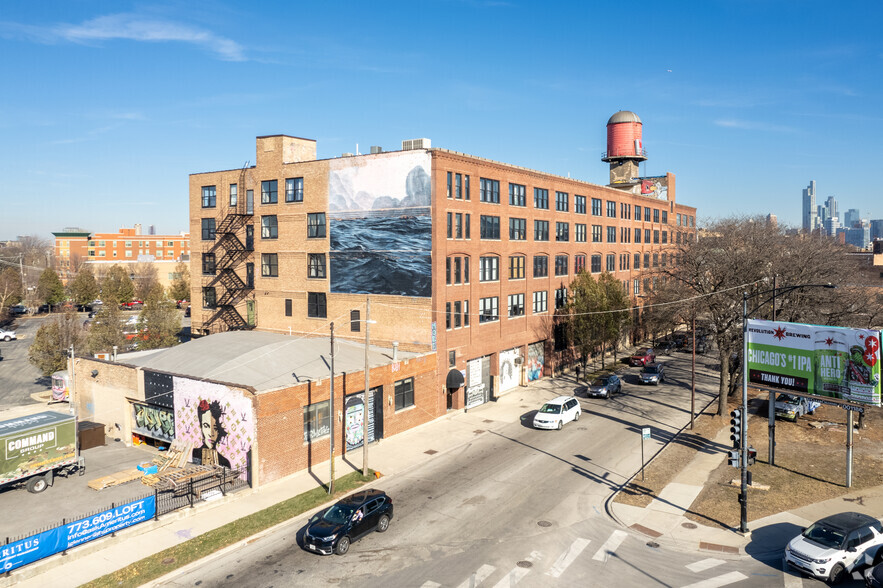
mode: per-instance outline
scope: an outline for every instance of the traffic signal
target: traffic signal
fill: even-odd
[[[740,467],[740,454],[739,450],[731,450],[727,453],[729,453],[729,465],[736,468]]]
[[[731,425],[730,430],[731,434],[730,437],[733,442],[733,447],[740,448],[742,441],[742,414],[740,410],[736,409],[730,413],[731,419],[730,423]]]
[[[749,445],[748,452],[747,462],[749,466],[756,464],[755,463],[757,454],[757,450]]]

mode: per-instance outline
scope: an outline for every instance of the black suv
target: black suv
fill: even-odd
[[[371,489],[357,492],[313,516],[307,526],[304,535],[304,549],[327,555],[334,553],[341,555],[346,554],[352,542],[373,531],[384,532],[388,529],[390,521],[393,516],[393,504],[391,498],[383,491]]]

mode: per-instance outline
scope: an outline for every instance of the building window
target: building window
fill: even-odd
[[[635,205],[634,210],[634,215],[635,213],[634,220],[637,221],[641,221],[641,206],[637,205]]]
[[[231,207],[237,206],[238,198],[238,188],[237,184],[229,184],[229,202]]]
[[[601,273],[602,260],[600,254],[593,254],[591,257],[591,273]]]
[[[653,233],[653,240],[654,244],[659,244],[660,242],[660,231],[658,230],[654,230]]]
[[[490,257],[480,257],[480,282],[499,281],[499,258],[492,256]]]
[[[649,229],[645,229],[644,232],[644,242],[649,244],[651,241],[651,230]]]
[[[569,223],[563,222],[556,222],[556,241],[563,242],[569,241]]]
[[[446,175],[447,180],[446,185],[446,196],[448,199],[452,198],[452,190],[453,172],[448,171]]]
[[[567,304],[567,291],[566,287],[562,287],[555,290],[555,308],[558,309],[564,308]]]
[[[464,175],[464,199],[466,200],[470,200],[470,176],[468,175]]]
[[[201,221],[201,228],[202,240],[215,240],[215,232],[216,226],[214,218],[202,218]],[[102,242],[100,246],[104,246]]]
[[[463,199],[462,184],[462,174],[458,173],[455,176],[455,192],[454,194],[456,199]]]
[[[534,188],[534,207],[538,209],[549,209],[548,194],[548,190],[540,188]]]
[[[207,309],[211,309],[216,308],[217,304],[216,295],[216,291],[214,287],[203,287],[202,291],[203,297],[203,307]]]
[[[459,257],[450,257],[446,258],[446,277],[448,285],[455,284],[468,283],[469,263],[469,257],[463,257],[463,258]],[[453,279],[452,276],[452,268],[453,270]]]
[[[526,206],[526,187],[523,185],[509,183],[509,204],[513,206],[518,206],[522,207]]]
[[[592,198],[591,202],[592,206],[592,216],[602,216],[602,200],[597,198]]]
[[[641,234],[642,232],[640,228],[635,228],[634,231],[634,242],[637,243],[641,243]]]
[[[452,327],[452,315],[451,306],[452,308],[451,302],[446,302],[446,314],[445,312],[446,319],[446,330],[450,330]]]
[[[395,392],[395,410],[400,410],[414,405],[414,378],[412,377],[395,382],[394,388]]]
[[[214,208],[216,205],[216,186],[202,186],[202,208]]]
[[[292,300],[293,299],[285,299],[284,304],[284,308],[285,316],[290,317],[293,315]]]
[[[637,270],[641,269],[641,254],[639,253],[635,253],[634,256],[634,269]]]
[[[629,227],[620,227],[620,239],[622,243],[631,243],[631,233]]]
[[[315,254],[312,253],[308,255],[308,277],[322,279],[326,278],[326,260],[324,252]]]
[[[661,236],[662,234],[662,244],[667,244],[668,242],[668,232],[666,231],[662,231]]]
[[[586,196],[576,195],[574,197],[574,209],[575,213],[582,214],[586,214]]]
[[[509,218],[509,240],[526,240],[526,219],[516,218]]]
[[[326,294],[322,292],[308,292],[308,317],[321,318],[326,318],[327,314],[326,301]]]
[[[597,243],[602,242],[602,225],[592,225],[592,242]]]
[[[303,202],[303,180],[302,176],[297,178],[290,178],[286,179],[285,200],[287,202]]]
[[[607,242],[610,243],[615,243],[616,241],[616,227],[607,227]]]
[[[358,310],[350,310],[350,326],[351,332],[360,332],[361,328],[360,311]]]
[[[261,216],[261,239],[274,239],[278,238],[278,224],[276,215]]]
[[[653,253],[652,262],[652,267],[654,268],[658,268],[659,264],[659,254],[657,253]]]
[[[566,192],[556,191],[556,211],[567,212],[569,211],[569,194]]]
[[[606,255],[606,271],[610,272],[614,272],[616,269],[616,255],[612,253]]]
[[[658,209],[653,209],[653,222],[655,223],[659,223],[660,219],[660,210]]]
[[[633,291],[634,295],[639,295],[640,293],[640,284],[638,279],[634,279],[633,282]]]
[[[547,311],[547,299],[548,295],[547,291],[534,291],[533,294],[533,313],[535,314],[542,313]]]
[[[681,226],[682,222],[682,215],[679,213],[677,213],[676,216],[676,224],[677,226]]]
[[[499,181],[484,178],[480,178],[480,201],[499,204]]]
[[[575,223],[575,242],[586,242],[587,238],[587,227],[585,224]]]
[[[216,275],[216,259],[214,253],[204,253],[202,257],[202,273],[205,275]],[[132,253],[128,251],[125,253],[129,254]]]
[[[323,402],[314,403],[303,407],[303,442],[308,443],[321,438],[329,436],[331,431],[330,426],[330,405],[329,401],[321,401]]]
[[[459,301],[454,301],[453,316],[454,321],[453,328],[460,328],[462,321],[462,303]]]
[[[630,220],[630,211],[631,205],[626,203],[621,203],[620,208],[620,214],[622,219]]]
[[[498,297],[488,297],[479,299],[479,323],[483,323],[497,321],[499,320],[498,303]]]
[[[577,274],[581,271],[584,271],[586,266],[586,255],[582,254],[574,255],[574,273]]]
[[[264,277],[278,277],[278,254],[274,253],[265,253],[261,255],[261,275]]]
[[[261,204],[273,204],[277,203],[278,197],[278,181],[276,180],[261,181]]]
[[[644,259],[643,264],[645,269],[651,268],[650,267],[650,253],[644,253]]]
[[[549,241],[549,221],[539,220],[534,221],[535,234],[534,241]]]
[[[307,216],[307,238],[326,238],[326,226],[325,213],[309,213]]]
[[[651,218],[651,210],[650,208],[645,206],[644,209],[644,221],[646,222],[650,222]]]
[[[668,214],[666,210],[663,210],[661,213],[662,219],[661,221],[663,225],[668,223]]]
[[[612,218],[616,218],[616,202],[607,200],[606,204],[607,208],[607,217]]]
[[[446,235],[448,239],[453,238],[453,212],[447,212],[446,217],[447,220],[446,225]]]
[[[525,314],[524,305],[524,296],[523,292],[518,294],[512,294],[508,295],[508,316],[511,317],[523,316]]]
[[[564,276],[568,275],[568,255],[555,255],[555,276]]]
[[[480,239],[493,239],[500,240],[500,218],[496,216],[481,215],[480,220]]]
[[[668,267],[667,266],[667,253],[663,252],[662,254],[661,252],[661,259],[660,264],[662,268]]]
[[[535,255],[533,259],[533,278],[542,278],[548,276],[548,256],[544,255]]]
[[[518,279],[525,279],[525,256],[516,255],[516,256],[509,256],[509,280]]]

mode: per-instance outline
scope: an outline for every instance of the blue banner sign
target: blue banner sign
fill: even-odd
[[[143,499],[124,504],[90,517],[79,520],[10,544],[0,546],[0,570],[6,572],[50,556],[65,550],[155,517],[155,496],[149,496]]]

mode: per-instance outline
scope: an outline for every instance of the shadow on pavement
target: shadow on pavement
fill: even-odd
[[[745,553],[757,560],[766,561],[772,565],[781,565],[784,549],[788,542],[802,532],[803,528],[795,524],[787,522],[779,522],[751,530],[751,540],[745,547]]]

